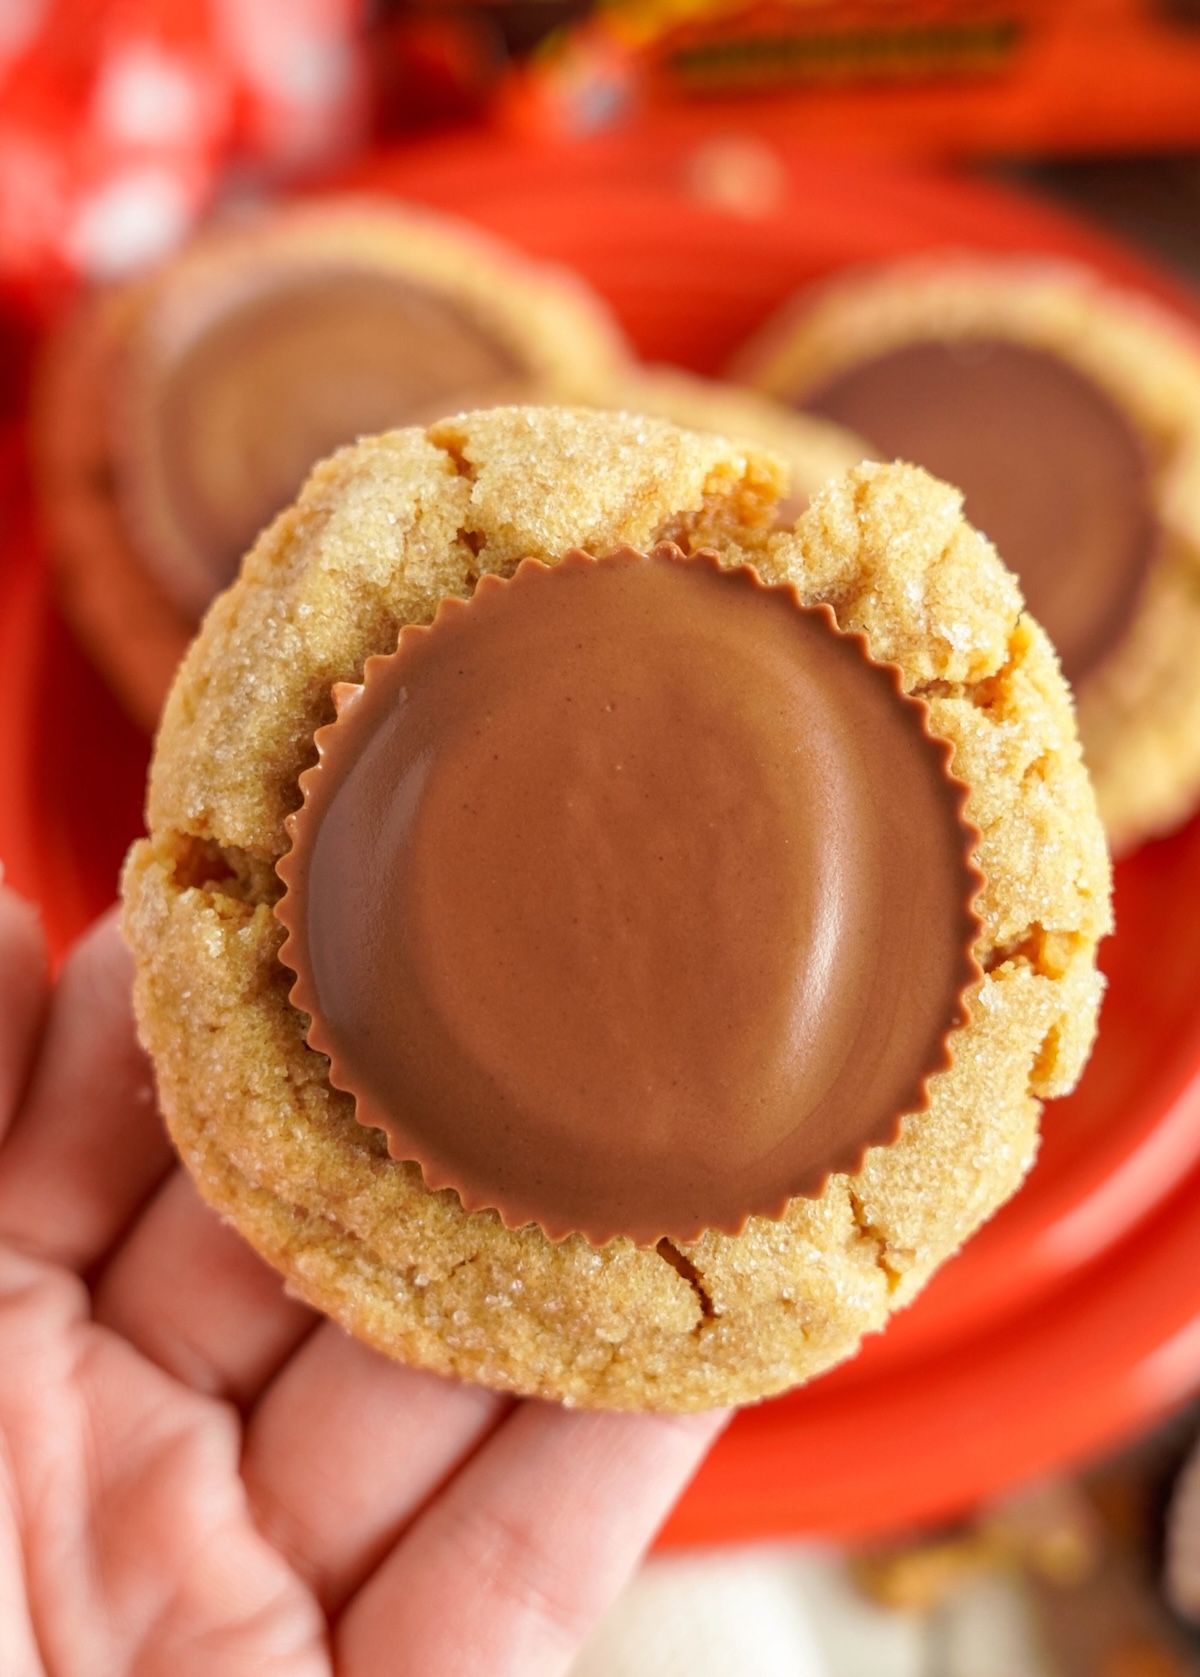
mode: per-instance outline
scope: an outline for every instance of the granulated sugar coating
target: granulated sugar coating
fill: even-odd
[[[662,421],[560,410],[502,409],[365,441],[317,467],[299,501],[259,538],[236,585],[216,602],[177,679],[158,742],[149,801],[150,836],[134,848],[125,874],[125,928],[137,960],[136,1007],[172,1134],[203,1195],[285,1274],[291,1289],[388,1354],[445,1373],[576,1404],[689,1410],[753,1400],[809,1378],[851,1354],[1019,1184],[1035,1154],[1040,1098],[1070,1089],[1089,1050],[1101,988],[1094,949],[1109,925],[1108,860],[1056,658],[989,544],[962,521],[957,493],[908,466],[861,466],[820,493],[792,534],[770,529],[783,474],[771,458],[722,438],[685,433]],[[317,728],[333,719],[332,684],[357,680],[368,655],[391,651],[405,622],[429,622],[443,595],[467,595],[484,572],[507,574],[527,555],[552,563],[573,546],[601,553],[667,538],[755,565],[767,581],[793,580],[807,603],[828,602],[842,627],[866,632],[876,659],[894,660],[956,751],[953,771],[971,786],[966,816],[980,828],[980,981],[970,1023],[953,1035],[954,1066],[931,1081],[929,1110],[906,1119],[898,1142],[871,1150],[858,1176],[834,1175],[819,1198],[793,1200],[780,1222],[754,1218],[737,1237],[709,1232],[683,1250],[548,1240],[535,1225],[510,1232],[492,1212],[466,1213],[452,1191],[428,1192],[416,1167],[389,1159],[382,1135],[359,1124],[287,998],[293,977],[278,963],[277,862]]]

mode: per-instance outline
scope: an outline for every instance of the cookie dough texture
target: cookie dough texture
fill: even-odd
[[[615,409],[665,418],[682,427],[744,440],[770,452],[783,462],[787,473],[787,489],[776,510],[775,521],[790,526],[824,484],[870,456],[871,448],[863,439],[840,426],[793,409],[746,388],[707,379],[671,366],[662,365],[630,370],[615,388],[610,404]]]
[[[1155,506],[1163,538],[1125,637],[1112,654],[1080,684],[1076,695],[1080,736],[1112,849],[1121,852],[1185,819],[1200,800],[1200,336],[1181,318],[1140,295],[1115,288],[1085,267],[1058,260],[924,257],[844,276],[796,297],[739,356],[734,374],[767,395],[803,405],[805,395],[853,364],[917,340],[962,341],[981,336],[1010,340],[1057,355],[1101,387],[1132,422],[1149,452]]]
[[[912,467],[861,466],[820,493],[793,533],[770,527],[782,473],[771,457],[661,421],[572,410],[499,409],[368,440],[327,460],[247,556],[240,581],[214,604],[169,699],[151,775],[148,838],[134,846],[125,873],[125,931],[137,958],[136,1008],[174,1140],[205,1197],[283,1272],[295,1292],[386,1353],[440,1372],[576,1404],[689,1410],[753,1400],[807,1379],[851,1354],[1019,1184],[1035,1154],[1040,1099],[1071,1087],[1089,1050],[1100,993],[1094,946],[1110,922],[1107,856],[1056,659],[989,545],[963,522],[957,493]],[[842,625],[867,632],[877,657],[895,660],[956,748],[955,768],[972,786],[968,814],[980,828],[982,978],[950,1070],[934,1078],[930,1110],[907,1118],[897,1144],[873,1150],[858,1177],[833,1176],[820,1198],[794,1200],[782,1221],[753,1220],[737,1238],[709,1232],[687,1249],[547,1240],[535,1226],[509,1232],[492,1212],[465,1213],[453,1192],[429,1193],[414,1166],[390,1160],[381,1135],[357,1124],[349,1098],[333,1090],[288,995],[293,976],[279,965],[275,870],[317,727],[332,720],[331,684],[357,679],[367,655],[391,650],[403,623],[429,621],[442,595],[466,595],[483,572],[510,573],[527,554],[552,562],[575,544],[599,553],[669,537],[754,562],[771,581],[794,579],[807,602],[829,601]]]

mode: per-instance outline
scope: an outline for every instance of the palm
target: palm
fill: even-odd
[[[15,1677],[223,1677],[252,1671],[265,1677],[384,1677],[559,1672],[620,1583],[714,1432],[717,1421],[583,1414],[502,1399],[391,1365],[312,1317],[200,1203],[170,1158],[129,1023],[125,958],[110,921],[83,942],[48,999],[34,922],[9,893],[0,893],[0,1670]]]

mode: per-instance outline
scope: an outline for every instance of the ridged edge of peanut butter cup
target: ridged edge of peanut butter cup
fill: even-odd
[[[328,1058],[330,1085],[353,1098],[358,1123],[384,1132],[392,1160],[416,1165],[429,1191],[453,1190],[466,1212],[494,1212],[511,1231],[536,1225],[552,1243],[579,1234],[597,1248],[623,1235],[648,1248],[665,1239],[687,1245],[709,1229],[736,1237],[753,1217],[779,1221],[795,1198],[819,1198],[832,1175],[860,1173],[870,1149],[896,1143],[905,1118],[929,1110],[932,1080],[954,1064],[953,1037],[970,1019],[969,994],[984,976],[974,952],[983,926],[974,906],[986,880],[974,856],[981,832],[964,814],[971,787],[952,772],[954,744],[933,729],[930,708],[923,699],[905,692],[902,668],[893,662],[873,659],[865,633],[841,628],[828,603],[806,604],[794,583],[767,583],[752,564],[724,565],[717,551],[705,548],[689,554],[672,542],[661,542],[645,553],[625,546],[601,557],[573,547],[555,565],[526,557],[507,578],[491,573],[481,577],[470,597],[443,597],[429,624],[402,626],[394,652],[367,657],[360,682],[336,682],[331,690],[336,716],[313,735],[318,760],[298,777],[303,802],[284,822],[292,844],[275,866],[285,891],[273,910],[285,932],[278,959],[295,976],[288,993],[291,1005],[308,1017],[307,1045]],[[303,829],[315,812],[318,826],[330,755],[344,738],[345,724],[369,689],[404,663],[409,652],[490,592],[520,587],[532,575],[632,558],[705,567],[735,585],[786,599],[795,610],[856,650],[865,665],[889,683],[897,704],[909,712],[930,748],[948,792],[952,813],[962,838],[963,932],[948,1024],[932,1043],[929,1062],[885,1118],[830,1155],[819,1171],[726,1220],[636,1234],[615,1228],[511,1211],[504,1194],[476,1186],[441,1166],[413,1136],[402,1115],[382,1109],[364,1089],[322,1016],[317,986],[309,965],[302,892]]]

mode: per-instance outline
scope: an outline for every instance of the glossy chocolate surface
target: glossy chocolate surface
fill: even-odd
[[[552,568],[525,560],[511,581],[485,576],[470,602],[444,602],[431,629],[404,629],[396,654],[368,660],[363,686],[340,690],[338,720],[318,734],[321,764],[302,778],[306,803],[292,820],[293,850],[279,863],[293,1003],[312,1018],[308,1041],[331,1057],[331,1082],[355,1095],[359,1120],[385,1130],[393,1157],[418,1161],[430,1187],[455,1187],[468,1209],[495,1208],[510,1227],[536,1222],[554,1239],[578,1230],[596,1245],[623,1234],[642,1244],[740,1229],[749,1214],[779,1215],[791,1196],[819,1192],[831,1170],[857,1167],[867,1144],[893,1140],[901,1114],[925,1105],[925,1078],[947,1063],[946,1036],[963,1017],[962,992],[973,976],[973,831],[961,821],[962,787],[947,774],[948,746],[925,733],[925,707],[902,696],[894,668],[871,664],[861,638],[840,634],[827,607],[804,609],[792,591],[666,545],[645,556],[626,549],[602,561],[574,552]]]
[[[886,457],[913,461],[964,490],[966,516],[993,541],[1003,560],[1018,573],[1030,610],[1054,640],[1068,678],[1076,683],[1100,664],[1123,635],[1159,539],[1147,451],[1129,419],[1097,384],[1050,352],[1004,340],[984,339],[915,342],[851,366],[802,399],[803,408],[860,432]]]

